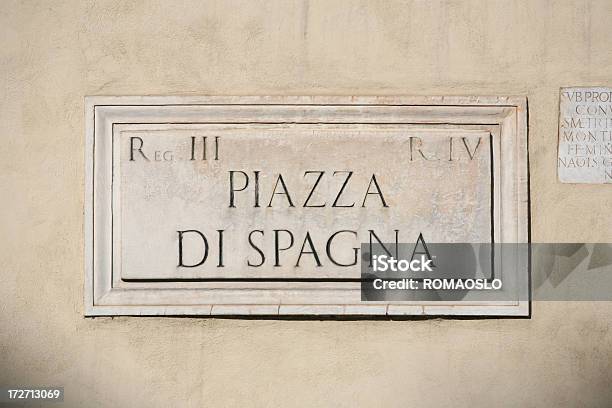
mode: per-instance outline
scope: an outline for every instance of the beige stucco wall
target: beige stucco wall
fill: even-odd
[[[559,86],[612,84],[612,1],[325,1],[167,1],[31,2],[3,0],[0,5],[0,226],[0,385],[64,385],[67,406],[322,406],[515,406],[612,407],[612,305],[608,303],[535,303],[531,320],[297,321],[170,318],[83,318],[83,285],[84,95],[214,94],[364,94],[499,94],[528,95],[529,103],[533,241],[612,242],[611,185],[561,185],[556,180],[556,140]]]

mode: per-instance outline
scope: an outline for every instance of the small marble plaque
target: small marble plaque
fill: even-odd
[[[580,183],[603,184],[612,183],[612,88],[596,87],[573,87],[560,89],[560,97],[559,130],[558,151],[558,172],[559,180],[564,183]]]

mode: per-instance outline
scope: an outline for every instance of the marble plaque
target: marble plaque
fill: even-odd
[[[157,315],[186,314],[206,315],[235,314],[471,314],[522,315],[528,310],[524,301],[470,305],[361,302],[359,288],[361,244],[371,242],[414,242],[421,234],[428,242],[528,242],[525,100],[520,98],[428,97],[411,98],[383,97],[89,97],[87,103],[86,315],[142,314]],[[526,282],[527,267],[511,272]]]
[[[564,183],[584,183],[603,184],[612,183],[612,88],[596,87],[572,87],[561,89],[560,94],[558,157],[558,170],[559,180]]]

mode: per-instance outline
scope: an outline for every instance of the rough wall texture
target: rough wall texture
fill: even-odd
[[[167,1],[31,2],[3,0],[0,6],[0,184],[3,198],[0,215],[0,385],[64,385],[67,406],[268,406],[272,405],[335,406],[372,405],[434,407],[467,406],[612,406],[612,364],[611,303],[537,303],[528,320],[299,321],[149,318],[83,318],[83,173],[84,129],[83,96],[98,94],[335,94],[502,94],[529,96],[533,241],[612,242],[611,186],[563,185],[556,181],[556,141],[559,86],[611,84],[612,2],[608,1],[307,1]]]

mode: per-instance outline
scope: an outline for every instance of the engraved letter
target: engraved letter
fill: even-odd
[[[314,192],[314,191],[319,183],[325,172],[323,171],[306,171],[305,173],[304,171],[304,176],[311,173],[318,173],[319,175],[314,184],[310,192],[303,205],[303,207],[315,208],[316,207],[325,207],[326,203],[325,203],[318,205],[308,205],[308,203]]]
[[[284,181],[282,175],[283,174],[279,174],[272,194],[269,202],[268,207],[272,207],[272,202],[276,194],[277,195],[285,195],[289,204],[290,207],[294,207],[294,205],[292,201]],[[283,192],[278,192],[276,191],[279,185],[280,182]]]
[[[145,160],[150,161],[142,151],[143,143],[144,145],[142,138],[138,137],[130,137],[130,161],[135,161],[134,158],[134,153],[135,149],[134,146],[134,140],[138,140],[140,143],[139,147],[135,150],[137,151],[142,155]]]
[[[209,249],[208,242],[204,234],[199,231],[195,230],[185,230],[181,231],[178,231],[178,267],[184,267],[189,268],[196,267],[202,265],[206,261],[208,254]],[[204,244],[204,250],[202,258],[200,262],[190,265],[184,264],[183,259],[183,240],[184,234],[188,233],[194,233],[200,236]]]
[[[374,195],[378,195],[383,205],[383,207],[388,207],[376,179],[375,175],[373,174],[372,176],[362,203],[362,207],[365,207],[365,203],[367,199],[368,195],[372,194]],[[377,192],[370,192],[370,189],[372,185],[373,182],[374,184]]]
[[[235,197],[235,192],[240,191],[242,191],[246,189],[249,183],[249,179],[247,174],[245,172],[241,171],[229,171],[230,179],[230,199],[229,206],[230,208],[235,207],[234,201]],[[234,182],[234,174],[236,173],[240,173],[244,176],[245,180],[245,182],[243,187],[239,189],[235,189]]]

